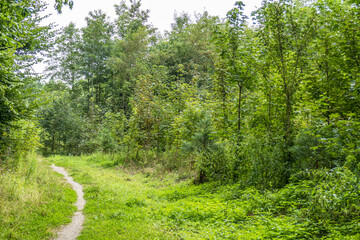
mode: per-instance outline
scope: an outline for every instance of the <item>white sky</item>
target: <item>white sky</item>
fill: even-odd
[[[209,12],[210,15],[217,16],[224,18],[227,12],[234,7],[235,0],[142,0],[142,9],[150,9],[150,17],[149,22],[153,24],[153,26],[159,29],[163,34],[165,30],[170,30],[175,11],[179,13],[186,12],[192,15],[195,13],[201,13],[205,10]],[[54,14],[44,21],[44,23],[54,22],[61,27],[67,26],[70,22],[74,22],[78,28],[85,27],[85,17],[88,16],[89,11],[101,9],[113,20],[115,17],[114,4],[120,4],[120,0],[74,0],[74,6],[72,10],[65,7],[62,14],[56,14],[53,6],[55,1],[56,0],[45,0],[49,5],[47,13],[52,13]],[[245,13],[250,17],[251,12],[261,5],[261,0],[243,0],[245,7]]]

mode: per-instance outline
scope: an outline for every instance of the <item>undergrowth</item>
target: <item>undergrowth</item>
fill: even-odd
[[[84,185],[85,197],[87,201],[85,208],[85,227],[79,239],[360,239],[360,200],[359,181],[357,177],[345,168],[327,169],[302,172],[292,177],[291,182],[282,189],[261,191],[254,188],[242,188],[240,184],[231,184],[225,185],[216,182],[194,185],[191,178],[182,182],[177,172],[164,172],[160,175],[155,168],[153,171],[132,171],[121,165],[109,166],[110,156],[102,155],[76,157],[52,157],[50,160],[69,169],[75,180]]]

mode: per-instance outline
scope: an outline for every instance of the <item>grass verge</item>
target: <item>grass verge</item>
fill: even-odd
[[[73,204],[76,200],[76,193],[72,190],[70,185],[66,184],[62,181],[63,176],[52,171],[49,166],[48,162],[35,157],[30,160],[24,161],[17,170],[2,170],[0,173],[0,239],[19,239],[23,240],[32,239],[49,239],[55,236],[55,229],[61,225],[69,223],[76,208]]]

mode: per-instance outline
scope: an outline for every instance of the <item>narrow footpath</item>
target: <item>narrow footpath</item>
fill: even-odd
[[[86,202],[83,197],[84,194],[82,185],[74,181],[72,177],[70,177],[66,170],[64,168],[55,166],[53,163],[51,167],[54,171],[59,173],[63,175],[67,182],[70,183],[73,189],[77,194],[77,201],[75,204],[77,208],[77,212],[75,212],[75,213],[70,224],[63,226],[58,232],[58,236],[57,240],[74,240],[79,236],[81,232],[83,227],[84,219],[85,219],[82,211],[84,207]]]

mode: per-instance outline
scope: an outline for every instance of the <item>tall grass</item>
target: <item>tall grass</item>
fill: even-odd
[[[62,175],[53,172],[49,167],[49,163],[34,156],[21,160],[16,169],[0,169],[0,239],[46,239],[55,236],[55,229],[61,225],[69,222],[75,209],[73,204],[76,200],[76,195],[69,185],[65,184],[62,179]]]

